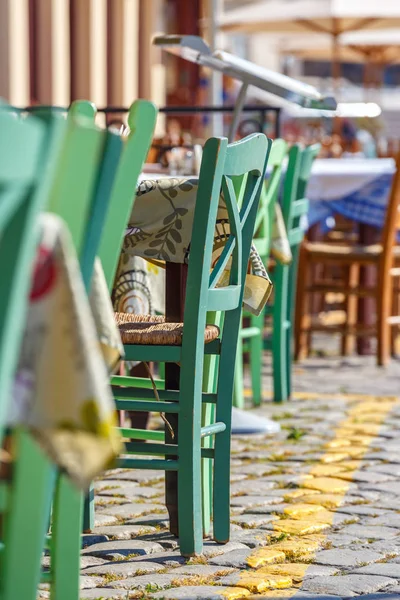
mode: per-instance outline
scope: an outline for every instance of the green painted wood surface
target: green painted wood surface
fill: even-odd
[[[0,143],[0,195],[1,199],[0,222],[1,233],[0,252],[0,277],[3,285],[0,303],[0,394],[7,394],[14,375],[23,328],[31,279],[32,260],[37,242],[39,212],[47,206],[54,177],[54,169],[63,137],[63,124],[51,116],[44,121],[39,118],[17,119],[9,114],[6,107],[0,113],[0,128],[2,132]],[[54,484],[54,471],[35,441],[26,433],[15,431],[13,435],[16,452],[13,477],[9,492],[9,503],[5,514],[4,533],[5,550],[1,562],[1,600],[13,600],[17,598],[36,599],[41,567],[41,557],[49,519],[51,498]],[[25,560],[24,577],[20,576],[21,554]],[[0,403],[3,410],[5,406],[3,395]],[[11,199],[12,209],[8,206]]]
[[[229,473],[231,414],[236,346],[238,338],[247,265],[261,191],[271,142],[262,134],[256,134],[229,146],[226,139],[211,138],[205,145],[200,173],[186,289],[182,348],[163,346],[126,346],[127,358],[134,360],[152,360],[166,362],[180,362],[180,379],[179,402],[173,406],[178,415],[176,458],[165,462],[156,459],[148,460],[130,457],[122,459],[118,464],[124,467],[178,469],[178,511],[180,546],[182,554],[188,556],[201,552],[203,534],[201,461],[213,459],[213,489],[214,538],[222,543],[229,540]],[[216,218],[221,189],[223,189],[230,221],[231,234],[220,257],[211,270],[211,262]],[[213,311],[218,311],[224,316],[219,344],[204,345],[204,330],[207,320]],[[125,400],[118,399],[118,407],[128,406],[130,411],[143,409],[144,388],[128,387]],[[212,445],[213,436],[202,448],[202,413],[207,418],[206,427],[215,421],[222,424],[215,429],[214,449]],[[215,391],[210,397],[215,401],[215,418],[204,406],[203,400],[208,397],[202,388]],[[218,368],[213,370],[204,360],[209,345],[218,357]],[[217,287],[220,275],[230,260],[230,272],[228,284],[222,289]],[[203,469],[203,484],[209,497],[211,469]],[[237,198],[237,178],[244,178],[241,195]],[[152,444],[152,451],[164,455],[162,446]],[[204,518],[205,529],[209,527],[210,515],[209,511]],[[168,448],[175,443],[168,441]]]
[[[270,176],[263,186],[256,222],[255,234],[253,242],[266,266],[268,265],[272,238],[272,230],[275,212],[275,205],[278,200],[279,193],[281,188],[284,160],[287,154],[287,144],[284,140],[278,139],[273,142],[270,155],[269,164],[272,168]],[[250,328],[242,326],[237,347],[237,357],[235,379],[234,405],[243,410],[245,403],[244,397],[243,362],[243,340],[250,338],[250,361],[252,384],[252,395],[254,405],[260,405],[262,393],[261,384],[262,335],[264,320],[264,313],[257,317],[246,315],[251,322],[251,328],[255,328],[257,335],[251,332]]]
[[[292,364],[293,322],[299,248],[303,238],[304,232],[301,220],[308,213],[308,201],[305,194],[313,162],[319,151],[319,144],[302,149],[299,145],[293,145],[288,154],[288,163],[284,182],[282,202],[282,214],[293,258],[291,264],[287,265],[277,262],[273,271],[274,297],[272,306],[268,306],[262,315],[256,317],[249,314],[250,326],[242,329],[242,339],[248,339],[253,404],[257,406],[262,402],[262,364],[263,348],[272,351],[273,371],[273,393],[274,401],[281,402],[289,399],[292,391]],[[264,323],[266,314],[272,315],[272,337],[264,340]],[[240,400],[237,405],[243,406],[244,402],[238,383],[237,396]],[[242,347],[238,353],[238,369],[242,369],[241,361]],[[262,256],[266,265],[269,254]]]

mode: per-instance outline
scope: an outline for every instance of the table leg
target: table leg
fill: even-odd
[[[375,323],[376,315],[376,308],[374,298],[368,297],[366,298],[359,298],[358,303],[358,308],[359,322],[366,326],[371,326]],[[379,230],[369,225],[363,224],[359,224],[359,241],[360,245],[365,245],[379,242]],[[374,266],[362,266],[360,269],[360,285],[363,287],[374,287],[376,284],[376,270]],[[368,355],[372,353],[371,338],[364,336],[357,338],[357,351],[359,355]]]
[[[187,265],[166,262],[166,320],[169,322],[183,322],[184,301],[187,275]],[[169,514],[170,524],[170,530],[172,534],[179,535],[178,524],[177,472],[170,472],[166,471],[165,479],[166,506]],[[174,390],[179,390],[180,374],[180,368],[177,364],[169,363],[165,365],[165,374],[166,388]],[[178,429],[178,415],[172,414],[165,414],[166,418],[172,427],[175,437],[173,440],[167,427],[165,431],[165,437],[166,443],[177,443]]]

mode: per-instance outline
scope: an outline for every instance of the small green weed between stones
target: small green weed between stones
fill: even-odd
[[[291,427],[289,433],[286,439],[291,441],[296,442],[300,440],[305,436],[307,432],[303,430],[293,427]]]

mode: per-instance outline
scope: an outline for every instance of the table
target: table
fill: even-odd
[[[319,223],[330,225],[326,222],[334,213],[338,213],[350,219],[364,224],[382,228],[393,175],[395,171],[395,163],[393,159],[369,159],[349,158],[347,159],[317,159],[314,163],[307,191],[307,195],[310,201],[309,220],[309,226]]]
[[[310,207],[308,215],[309,227],[320,224],[323,230],[327,231],[334,226],[334,213],[339,214],[359,224],[359,235],[360,243],[365,244],[375,243],[383,226],[393,177],[395,170],[395,161],[391,159],[317,159],[314,163],[308,187],[307,194],[310,201]],[[369,298],[359,298],[359,318],[366,324],[372,324],[373,318],[373,301]],[[369,267],[362,267],[360,275],[362,284],[366,286],[374,285],[374,271]],[[357,347],[359,354],[368,354],[370,350],[370,340],[366,338],[358,338]]]
[[[93,277],[90,304],[86,294],[77,258],[67,227],[58,216],[43,213],[40,220],[40,241],[36,260],[26,323],[13,391],[13,400],[6,420],[9,426],[21,426],[30,428],[49,454],[53,462],[66,472],[79,487],[86,490],[93,478],[103,471],[122,450],[121,438],[115,427],[115,406],[108,382],[110,374],[119,361],[123,350],[101,264],[97,261]]]

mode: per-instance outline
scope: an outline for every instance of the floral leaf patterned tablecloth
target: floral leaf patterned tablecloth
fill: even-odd
[[[115,426],[115,407],[108,383],[110,373],[118,363],[123,351],[118,331],[115,325],[112,307],[100,263],[96,261],[90,304],[85,291],[79,266],[69,233],[63,221],[54,215],[44,214],[41,220],[41,236],[35,268],[22,347],[8,419],[9,425],[28,427],[53,459],[80,487],[85,488],[96,475],[109,465],[123,447]]]
[[[162,286],[156,289],[154,269],[167,261],[184,264],[188,262],[198,184],[198,178],[169,178],[142,181],[138,186],[137,195],[131,215],[122,253],[113,297],[115,310],[122,312],[152,313],[151,298],[155,301],[157,312],[164,312]],[[263,263],[254,247],[252,247],[250,257],[251,272],[247,275],[244,299],[244,307],[255,314],[259,314],[269,298],[272,286],[270,279]],[[228,214],[221,195],[215,232],[213,262],[216,261],[230,234]],[[279,210],[274,226],[273,243],[277,258],[290,263],[291,255],[281,214]],[[140,271],[139,257],[153,263],[153,267],[142,267],[142,275]],[[150,285],[155,293],[150,295]],[[145,304],[149,310],[143,310]],[[140,303],[138,295],[143,299]]]

